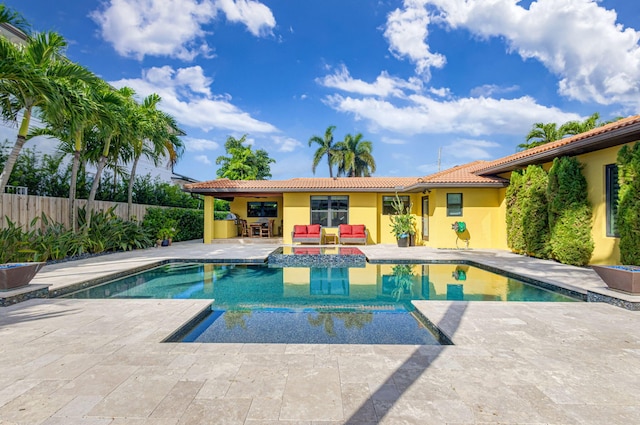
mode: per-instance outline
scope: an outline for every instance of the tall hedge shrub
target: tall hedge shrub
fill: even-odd
[[[616,225],[620,238],[620,257],[622,264],[631,265],[640,265],[640,143],[635,143],[633,147],[623,146],[619,152],[617,160],[619,181],[618,210],[616,220]]]
[[[548,217],[548,205],[547,198],[548,176],[546,171],[540,165],[531,165],[527,167],[523,176],[523,182],[520,196],[522,209],[522,225],[525,248],[527,254],[539,258],[549,258],[549,238],[550,240]]]
[[[549,182],[547,191],[549,216],[551,257],[560,262],[580,266],[588,264],[594,249],[594,243],[591,233],[592,209],[587,197],[587,183],[582,171],[582,166],[576,158],[561,157],[554,159],[553,164],[549,172]]]
[[[506,190],[506,213],[507,235],[507,244],[510,249],[517,253],[523,253],[527,250],[524,240],[523,217],[523,211],[520,202],[520,195],[523,185],[523,177],[521,171],[516,170],[512,172],[510,179],[510,183]]]
[[[143,226],[151,231],[155,236],[160,228],[167,227],[167,223],[174,223],[177,230],[177,234],[172,241],[183,241],[203,238],[204,211],[200,210],[177,208],[148,208],[143,221]]]

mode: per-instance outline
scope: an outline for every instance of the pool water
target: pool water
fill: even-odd
[[[414,314],[411,300],[518,301],[542,301],[569,302],[575,299],[472,266],[457,264],[368,264],[364,267],[342,268],[318,268],[296,267],[272,268],[265,265],[229,265],[194,263],[170,263],[156,268],[67,295],[72,298],[212,299],[212,313],[196,328],[182,331],[183,341],[208,342],[333,343],[402,344],[438,344],[437,340]]]

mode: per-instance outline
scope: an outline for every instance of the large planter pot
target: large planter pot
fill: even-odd
[[[636,266],[594,266],[592,267],[609,288],[631,294],[640,294],[640,267]]]
[[[409,237],[404,237],[406,238],[397,238],[397,243],[398,247],[408,247],[409,245]]]
[[[0,290],[5,291],[15,289],[27,285],[35,275],[45,264],[44,262],[33,262],[29,263],[14,263],[0,264]]]

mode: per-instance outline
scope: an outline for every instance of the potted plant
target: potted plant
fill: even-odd
[[[406,208],[396,193],[395,199],[392,203],[392,207],[395,212],[396,213],[390,216],[392,233],[396,237],[398,246],[401,247],[405,247],[409,246],[410,237],[415,234],[415,217],[410,213],[411,205]]]
[[[167,246],[171,245],[173,237],[177,234],[177,230],[174,225],[169,225],[159,229],[157,235],[158,241],[157,239],[157,244],[163,246]]]

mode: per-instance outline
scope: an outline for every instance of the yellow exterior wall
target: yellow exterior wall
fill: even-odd
[[[204,235],[203,240],[205,244],[210,244],[214,237],[214,197],[206,195],[204,197]]]
[[[227,239],[232,238],[238,236],[238,231],[237,226],[234,220],[215,220],[213,223],[213,239]]]
[[[429,240],[423,243],[427,246],[438,248],[456,248],[456,233],[450,228],[455,221],[462,221],[466,223],[467,231],[462,235],[464,239],[469,239],[469,248],[507,249],[506,238],[505,205],[504,201],[505,189],[485,188],[444,188],[432,190],[429,195],[429,205],[432,212],[429,218]],[[463,201],[462,216],[447,216],[447,193],[462,193]],[[457,247],[461,248],[467,246],[463,240],[459,240]]]
[[[285,193],[283,203],[284,207],[283,218],[284,223],[283,234],[283,242],[287,244],[292,243],[291,238],[291,234],[294,225],[305,225],[310,224],[311,215],[310,204],[311,196],[321,196],[346,195],[343,193],[337,193],[333,192],[319,193]],[[349,224],[364,224],[369,232],[369,238],[368,243],[375,243],[378,237],[377,224],[377,194],[373,193],[350,193],[349,195]],[[337,234],[338,230],[336,226],[335,228],[324,228],[324,234]]]
[[[588,198],[591,203],[593,210],[592,235],[594,242],[594,251],[591,260],[591,264],[620,264],[619,238],[615,237],[607,237],[606,232],[606,182],[605,165],[616,164],[617,154],[622,146],[617,146],[610,148],[601,150],[578,156],[577,159],[584,165],[583,173],[587,181],[588,189]]]
[[[230,204],[230,211],[238,216],[239,218],[247,220],[247,224],[255,223],[259,217],[247,217],[247,204],[250,202],[277,202],[278,206],[278,217],[269,217],[269,219],[275,219],[273,232],[274,231],[275,235],[279,235],[279,229],[281,229],[283,220],[283,198],[278,196],[274,197],[235,197],[233,201]]]

